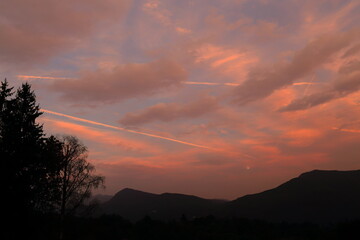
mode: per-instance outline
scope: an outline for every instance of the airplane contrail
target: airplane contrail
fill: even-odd
[[[298,86],[303,85],[313,85],[317,83],[315,83],[311,81],[312,82],[296,82],[292,84]]]
[[[18,78],[25,79],[41,79],[56,80],[70,79],[74,79],[75,78],[63,77],[52,77],[38,76],[22,75],[17,75]]]
[[[238,86],[241,84],[237,83],[223,83],[207,82],[197,82],[187,81],[182,83],[185,83],[183,84],[194,85],[210,85],[215,86],[219,85],[234,86]]]
[[[72,79],[76,79],[77,78],[65,77],[51,77],[41,76],[23,75],[17,75],[18,78],[25,79],[25,80],[32,79],[37,79],[54,80]],[[235,83],[224,83],[206,82],[199,82],[185,81],[184,84],[193,85],[222,85],[233,86],[237,86],[241,84]]]
[[[161,136],[153,134],[142,132],[137,131],[119,127],[114,126],[97,122],[85,119],[72,116],[65,114],[60,113],[44,109],[40,110],[44,112],[53,115],[65,117],[71,119],[82,122],[90,123],[91,124],[105,127],[117,130],[124,131],[136,134],[144,135],[147,136],[166,140],[183,144],[196,147],[208,149],[212,149],[215,150],[213,148],[188,142],[175,139]]]
[[[166,140],[179,143],[182,144],[211,150],[216,151],[223,151],[223,150],[210,147],[202,145],[192,143],[175,139],[161,136],[153,134],[142,132],[137,131],[119,127],[114,126],[97,122],[85,119],[72,116],[65,114],[52,111],[45,109],[41,109],[43,112],[54,115],[64,117],[81,122],[89,123],[95,125],[101,126],[121,131],[123,131],[147,136]],[[237,152],[239,154],[247,158],[251,159],[255,159],[257,158],[248,154]]]
[[[304,91],[303,96],[306,96],[311,86],[314,82],[315,77],[315,73],[314,72],[310,81],[306,87]]]
[[[197,82],[187,81],[182,83],[192,85],[202,85],[217,86],[221,85],[230,86],[236,87],[242,85],[239,83],[234,83],[229,82],[225,83],[207,82]],[[308,85],[313,85],[317,83],[311,82],[296,82],[291,85],[295,86]]]
[[[197,82],[187,81],[182,83],[185,83],[183,84],[196,85],[205,85],[216,86],[220,85],[233,86],[239,86],[242,84],[238,83],[223,83],[207,82]],[[291,85],[297,86],[304,85],[312,85],[316,83],[312,82],[296,82]]]
[[[222,85],[227,86],[231,86],[235,87],[241,85],[240,83],[230,82],[221,83],[213,82],[199,82],[189,81],[185,81],[182,83],[189,85],[200,85],[217,86]],[[77,78],[65,77],[50,77],[40,76],[22,75],[17,75],[18,78],[29,80],[27,79],[38,79],[57,80],[71,79],[75,79]],[[297,82],[292,84],[295,86],[306,85],[312,85],[317,83],[311,82]]]

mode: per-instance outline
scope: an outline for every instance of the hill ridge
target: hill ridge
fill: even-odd
[[[165,192],[160,194],[149,193],[129,188],[125,188],[120,191],[111,199],[102,205],[102,213],[120,215],[131,220],[138,220],[142,218],[146,215],[156,219],[166,220],[173,219],[177,219],[184,214],[189,217],[198,217],[212,215],[223,217],[236,217],[267,220],[274,221],[306,221],[316,222],[333,221],[340,221],[352,219],[360,219],[360,174],[360,170],[349,170],[345,171],[333,170],[320,170],[316,169],[301,174],[297,177],[293,178],[274,188],[258,193],[243,196],[231,201],[220,201],[212,199],[207,199],[192,195]]]

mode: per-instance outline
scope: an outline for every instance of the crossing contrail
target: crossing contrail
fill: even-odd
[[[114,129],[116,130],[128,132],[136,134],[144,135],[150,137],[162,139],[187,145],[206,149],[211,149],[215,150],[213,148],[202,145],[192,143],[175,139],[161,136],[153,134],[137,131],[119,127],[114,126],[97,122],[85,119],[72,116],[65,114],[52,111],[44,109],[41,109],[43,112],[54,115],[68,118],[76,121],[83,122],[108,128]]]

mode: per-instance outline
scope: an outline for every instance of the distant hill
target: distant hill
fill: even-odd
[[[179,219],[183,214],[189,218],[205,216],[209,215],[217,207],[225,201],[211,200],[189,195],[171,193],[153,194],[127,188],[117,193],[114,197],[102,205],[102,213],[109,214],[117,214],[130,220],[138,220],[144,218],[144,216],[149,216],[154,219],[166,220],[173,219]]]
[[[303,174],[273,189],[256,194],[248,195],[239,198],[233,201],[226,201],[206,199],[194,196],[188,195],[170,193],[158,194],[153,194],[131,189],[124,189],[117,193],[113,198],[101,205],[101,213],[110,214],[118,214],[127,219],[135,221],[141,219],[147,215],[154,219],[168,220],[171,219],[179,219],[183,214],[189,218],[206,216],[211,214],[220,217],[239,217],[255,219],[260,219],[272,221],[285,221],[296,222],[300,221],[319,222],[328,222],[345,220],[350,219],[360,219],[360,170],[352,171],[333,171],[315,170]]]
[[[282,220],[294,222],[302,221],[319,222],[325,222],[340,221],[350,219],[360,219],[360,170],[352,171],[331,171],[316,170],[299,175],[299,177],[292,179],[276,188],[256,194],[248,195],[237,199],[226,204],[220,214],[231,216],[260,219],[275,221],[282,221]]]

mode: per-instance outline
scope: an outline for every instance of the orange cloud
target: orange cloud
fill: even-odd
[[[337,79],[328,88],[323,90],[324,91],[314,93],[294,100],[286,106],[280,109],[280,111],[291,111],[302,110],[310,108],[341,98],[345,97],[351,94],[360,90],[360,71],[359,69],[360,65],[360,61],[354,61],[342,67],[339,71],[340,72]]]
[[[172,28],[176,32],[180,34],[190,34],[191,30],[187,28],[179,26],[178,25],[172,18],[172,14],[168,9],[164,8],[159,0],[151,0],[147,2],[142,7],[143,11],[147,13],[158,21],[163,25]]]
[[[159,136],[154,134],[146,133],[138,131],[113,126],[97,122],[80,118],[64,114],[51,111],[45,109],[41,109],[41,111],[58,116],[60,116],[72,119],[77,121],[84,122],[92,124],[109,128],[122,131],[138,134],[156,138],[162,139],[187,145],[201,148],[210,149],[212,148],[205,146],[179,140],[167,137]]]
[[[192,118],[201,117],[207,114],[211,113],[215,111],[219,108],[218,103],[216,98],[211,96],[205,96],[198,99],[193,100],[190,102],[182,104],[178,103],[160,103],[152,106],[140,111],[136,112],[127,113],[119,122],[125,125],[139,125],[148,123],[153,121],[157,121],[168,122],[180,119]]]
[[[304,19],[302,27],[300,36],[304,36],[308,38],[326,33],[332,32],[336,32],[345,26],[351,21],[352,17],[348,18],[351,16],[351,12],[360,4],[356,1],[350,1],[346,3],[342,6],[341,5],[334,11],[325,15],[325,16],[320,13],[319,12],[322,7],[321,5],[325,2],[312,2],[309,7],[305,8],[304,13]]]
[[[262,154],[267,154],[270,159],[271,155],[276,155],[280,154],[280,152],[278,148],[274,146],[258,145],[254,146],[253,145],[252,149],[257,152],[260,152]]]
[[[308,146],[312,144],[315,141],[322,137],[324,134],[321,130],[315,129],[296,129],[285,133],[284,138],[288,140],[287,142],[289,145],[298,146]]]
[[[324,35],[310,42],[302,49],[296,52],[291,62],[279,64],[275,67],[270,68],[254,69],[248,76],[245,82],[239,86],[235,88],[233,92],[234,100],[237,104],[241,105],[268,97],[275,91],[286,86],[292,85],[295,81],[308,75],[328,61],[335,54],[342,50],[347,48],[357,41],[360,33],[357,28],[347,32],[341,33]]]
[[[259,61],[258,57],[254,53],[247,51],[242,52],[236,49],[232,49],[226,48],[212,44],[204,44],[198,48],[194,51],[195,63],[200,63],[208,65],[210,68],[228,76],[235,78],[240,81],[246,76],[252,66]]]
[[[129,1],[121,1],[105,0],[101,1],[93,0],[60,1],[52,0],[37,0],[35,4],[26,0],[4,0],[0,2],[1,15],[3,20],[0,23],[0,62],[6,64],[12,63],[17,65],[40,63],[44,62],[56,54],[76,46],[92,33],[99,24],[105,22],[109,23],[120,16],[127,9]]]
[[[277,39],[281,37],[282,35],[282,30],[277,23],[268,21],[260,20],[256,22],[255,23],[243,26],[241,29],[246,32],[247,35],[249,35],[250,39],[257,42],[262,43]]]
[[[107,103],[117,102],[131,98],[148,96],[156,93],[163,89],[179,86],[187,77],[187,73],[180,64],[172,60],[166,60],[161,60],[148,63],[131,64],[119,65],[110,71],[99,70],[86,72],[80,79],[67,79],[54,82],[48,85],[49,89],[61,93],[63,98],[68,101],[98,102]]]
[[[76,135],[82,138],[95,142],[100,143],[108,148],[117,149],[121,149],[127,151],[136,152],[159,153],[161,149],[151,144],[139,141],[134,141],[120,136],[111,132],[104,130],[99,130],[81,125],[73,123],[66,122],[49,118],[44,118],[43,116],[42,120],[46,122],[47,126],[51,127],[52,131],[60,132],[64,132],[67,134]]]
[[[331,129],[340,131],[344,132],[355,133],[360,133],[360,129],[353,129],[339,128],[334,127]]]

